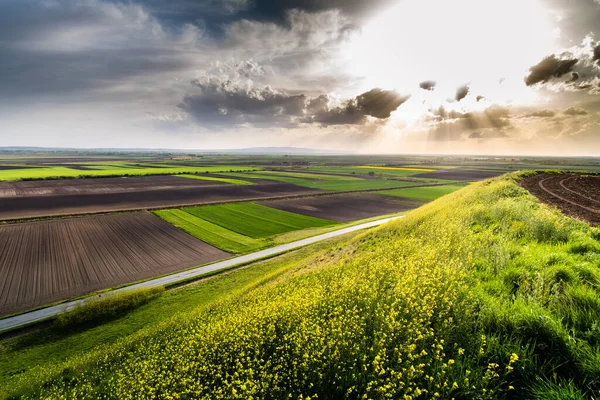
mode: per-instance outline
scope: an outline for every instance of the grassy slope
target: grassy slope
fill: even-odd
[[[112,345],[81,359],[25,373],[20,384],[5,386],[17,390],[26,386],[38,391],[33,397],[52,398],[62,396],[126,398],[134,394],[165,397],[174,392],[196,398],[284,398],[316,395],[320,398],[398,397],[516,398],[583,398],[583,393],[600,390],[600,350],[598,321],[600,317],[600,231],[546,208],[507,177],[473,185],[414,211],[405,219],[359,236],[343,246],[337,245],[315,259],[297,262],[307,268],[247,292],[244,296],[224,300],[216,307],[191,313],[188,319],[174,319],[136,338]]]
[[[434,200],[438,198],[453,192],[462,188],[465,185],[444,185],[442,186],[436,186],[416,188],[410,188],[393,190],[383,191],[378,193],[392,196],[416,199],[429,200]]]
[[[269,244],[266,241],[249,237],[222,227],[179,209],[170,209],[157,211],[153,212],[158,216],[195,237],[223,250],[233,253],[246,253],[264,248]]]
[[[191,214],[230,230],[252,238],[263,238],[282,233],[312,227],[319,227],[331,225],[335,225],[335,222],[288,212],[256,204],[251,202],[245,203],[238,203],[191,207],[184,208],[183,210]]]

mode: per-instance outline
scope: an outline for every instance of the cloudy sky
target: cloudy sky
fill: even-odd
[[[55,0],[0,0],[0,146],[127,147],[201,149],[279,146],[309,147],[370,153],[452,153],[497,154],[600,155],[600,0]]]

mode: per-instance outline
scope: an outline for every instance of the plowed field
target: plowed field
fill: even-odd
[[[594,225],[600,225],[600,177],[571,174],[539,174],[522,180],[521,185],[543,201],[557,207],[566,214],[588,222]]]
[[[225,201],[261,199],[275,197],[317,192],[316,190],[302,187],[293,184],[273,181],[257,181],[252,185],[236,185],[228,183],[209,181],[172,176],[148,176],[145,177],[72,179],[37,181],[0,182],[0,220],[99,212],[133,210],[157,207],[169,207]]]
[[[266,206],[299,214],[340,222],[348,222],[365,218],[408,210],[416,208],[425,203],[425,201],[412,199],[397,198],[380,194],[366,193],[359,193],[355,194],[346,194],[271,201],[267,201],[259,203]]]
[[[176,271],[227,257],[229,254],[200,241],[149,212],[132,213],[91,217],[73,218],[8,225],[0,227],[0,315],[9,314],[53,302],[82,295],[89,292]]]

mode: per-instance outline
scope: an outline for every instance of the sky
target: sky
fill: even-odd
[[[517,155],[600,156],[600,0],[95,0],[0,0],[0,146],[207,149],[289,146],[366,153],[512,154]]]

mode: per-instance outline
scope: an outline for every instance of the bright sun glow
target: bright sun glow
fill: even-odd
[[[393,88],[405,93],[418,92],[417,96],[427,98],[426,102],[441,102],[452,96],[458,86],[470,83],[472,94],[480,94],[493,101],[503,101],[515,98],[517,90],[525,101],[534,94],[523,85],[523,78],[530,67],[552,52],[554,34],[549,15],[537,0],[404,0],[372,19],[344,51],[351,74],[365,78],[365,87]],[[433,92],[418,91],[418,81],[435,80],[438,85]]]

